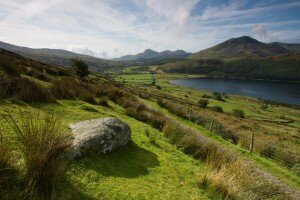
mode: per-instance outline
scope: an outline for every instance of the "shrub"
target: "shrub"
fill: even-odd
[[[223,113],[224,112],[222,107],[220,106],[212,106],[211,109],[212,110],[214,111]]]
[[[84,91],[80,94],[79,98],[83,100],[83,101],[94,105],[98,104],[98,102],[97,102],[94,94],[88,91]]]
[[[55,98],[54,97],[49,90],[45,88],[39,84],[33,81],[26,78],[18,77],[20,78],[0,78],[0,99],[3,98],[13,98],[24,101],[29,103],[34,102],[55,102]]]
[[[245,118],[245,114],[243,110],[239,109],[233,109],[232,112],[233,115],[240,118]]]
[[[159,90],[162,88],[160,87],[162,86],[156,85],[156,89],[160,89]]]
[[[207,101],[209,100],[203,99],[199,99],[198,102],[198,106],[203,107],[201,108],[206,108],[209,102]]]
[[[78,95],[78,91],[79,81],[74,78],[69,78],[69,77],[67,78],[59,79],[53,82],[52,91],[55,96],[55,97],[60,98],[71,99],[75,99]]]
[[[206,94],[204,94],[200,97],[205,98],[210,98],[212,97]]]
[[[211,198],[216,199],[229,199],[231,200],[240,199],[241,197],[240,193],[243,191],[243,188],[236,184],[236,178],[234,174],[228,174],[225,170],[221,169],[222,170],[216,170],[212,172],[206,174],[203,178],[203,179],[198,182],[198,187],[205,189],[208,193]]]
[[[51,78],[45,73],[35,69],[31,69],[28,73],[28,75],[37,79],[44,81],[50,82],[51,80]]]
[[[6,73],[7,74],[14,77],[20,77],[22,72],[22,71],[21,67],[12,61],[6,58],[2,58],[0,61],[0,68],[2,68]]]
[[[97,89],[95,85],[83,82],[71,77],[66,77],[61,79],[60,79],[53,82],[52,89],[51,87],[52,92],[56,98],[73,99],[74,99],[78,98],[82,100],[93,104],[97,104],[96,99],[95,101],[95,96],[97,93]]]
[[[221,94],[217,92],[214,92],[213,94],[213,98],[216,100],[220,101],[224,101],[222,98]]]
[[[107,92],[107,95],[110,100],[116,103],[123,95],[122,91],[115,87],[110,88]]]
[[[166,106],[165,102],[161,99],[159,99],[161,98],[157,99],[157,103],[160,107],[165,108],[166,108]]]
[[[263,110],[267,110],[268,109],[268,105],[266,104],[261,104],[260,108]]]
[[[65,156],[66,150],[70,145],[68,136],[63,132],[61,124],[61,118],[57,115],[53,114],[47,114],[43,115],[35,113],[21,113],[20,118],[18,121],[13,117],[9,115],[4,117],[13,130],[16,136],[16,138],[23,156],[26,170],[25,176],[27,183],[26,193],[31,198],[38,199],[42,199],[45,197],[51,197],[54,190],[58,188],[59,183],[65,171],[66,160]]]
[[[101,98],[99,98],[98,103],[98,104],[102,106],[109,107],[109,105],[107,99],[108,98],[103,97]]]
[[[82,78],[88,76],[90,72],[89,73],[88,65],[83,61],[79,59],[71,59],[71,63],[72,67],[74,67],[78,76]]]

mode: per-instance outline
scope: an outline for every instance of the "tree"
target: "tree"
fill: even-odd
[[[83,61],[79,59],[71,59],[72,67],[74,67],[78,76],[80,76],[82,78],[87,76],[91,73],[90,72],[88,68],[88,65]]]

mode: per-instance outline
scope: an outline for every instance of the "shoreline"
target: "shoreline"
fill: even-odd
[[[251,79],[247,78],[231,77],[226,77],[214,76],[210,77],[206,75],[204,75],[198,74],[200,75],[194,74],[174,74],[174,75],[191,76],[199,76],[197,77],[196,77],[197,79],[200,78],[200,79],[203,78],[209,78],[231,80],[243,80],[258,81],[262,81],[275,82],[292,83],[299,83],[300,85],[300,81],[292,81],[276,80],[260,79]],[[194,78],[188,77],[183,77],[186,79],[196,79]],[[173,78],[172,80],[174,80]]]

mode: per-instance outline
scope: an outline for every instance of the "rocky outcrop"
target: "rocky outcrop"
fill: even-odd
[[[72,158],[79,158],[85,155],[87,151],[95,151],[99,153],[108,153],[114,150],[120,146],[127,144],[131,138],[131,130],[129,125],[116,118],[109,117],[111,118],[94,119],[92,120],[83,121],[70,125],[70,127],[74,135],[73,148]]]

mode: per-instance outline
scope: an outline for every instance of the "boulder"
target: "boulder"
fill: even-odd
[[[127,144],[131,138],[131,130],[129,125],[116,118],[111,117],[105,118],[89,120],[83,121],[70,125],[70,127],[74,135],[73,146],[73,153],[72,158],[79,158],[83,156],[86,152],[91,150],[95,151],[99,153],[108,153],[114,150],[120,146]]]

